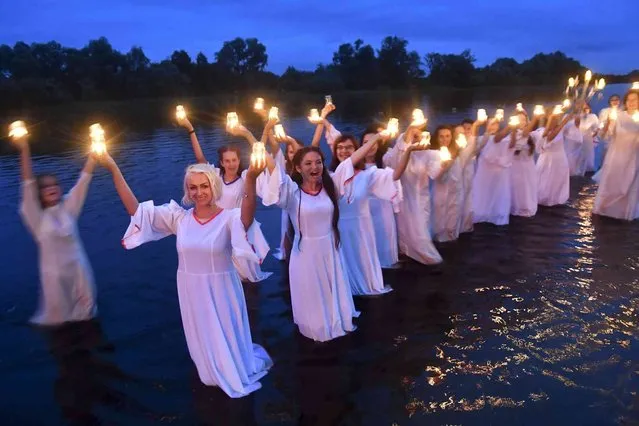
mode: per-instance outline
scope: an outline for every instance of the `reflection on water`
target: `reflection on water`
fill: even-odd
[[[220,390],[200,385],[188,355],[182,331],[175,287],[175,239],[169,239],[126,252],[118,243],[129,221],[105,172],[96,173],[80,223],[80,231],[95,272],[102,325],[107,328],[110,343],[106,343],[96,322],[49,335],[45,347],[38,333],[23,325],[37,304],[36,248],[17,217],[18,191],[18,160],[14,154],[0,157],[0,238],[11,247],[3,253],[4,268],[0,269],[0,373],[1,411],[13,413],[6,424],[59,424],[59,417],[80,424],[259,424],[323,425],[520,424],[628,424],[639,418],[639,355],[637,333],[639,302],[639,225],[590,216],[596,186],[588,179],[573,179],[570,202],[565,207],[541,208],[535,219],[514,218],[507,228],[479,225],[474,233],[440,247],[445,263],[440,267],[425,267],[410,262],[383,275],[396,291],[382,297],[355,299],[361,313],[357,332],[323,345],[301,338],[292,323],[288,284],[281,264],[269,257],[263,267],[276,273],[263,283],[244,286],[254,340],[265,346],[276,362],[259,392],[240,400],[230,400]],[[162,202],[181,197],[181,174],[194,157],[184,131],[169,128],[128,131],[119,136],[112,149],[138,198]],[[70,189],[84,159],[79,144],[70,149],[54,145],[56,154],[36,157],[36,169],[57,172],[64,187]],[[280,211],[260,206],[257,214],[268,241],[275,247],[279,237]],[[215,162],[214,149],[230,140],[221,129],[198,126],[204,150]],[[433,102],[427,104],[433,122],[461,119],[472,112]],[[309,141],[313,130],[304,118],[287,118],[289,133]],[[335,118],[336,127],[356,132],[367,122],[344,113]],[[35,145],[46,146],[47,138],[35,139]]]

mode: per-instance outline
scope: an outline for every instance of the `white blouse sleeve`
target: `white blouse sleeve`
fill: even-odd
[[[234,257],[240,257],[256,263],[261,264],[268,252],[270,248],[261,230],[261,225],[255,219],[247,231],[245,229],[241,219],[241,208],[232,209],[232,218],[230,222],[232,253]]]
[[[21,185],[22,187],[22,198],[20,206],[20,215],[24,223],[33,235],[36,235],[42,217],[43,211],[39,197],[39,189],[35,179],[29,179],[23,181]]]
[[[329,124],[325,130],[325,136],[327,143],[331,149],[332,150],[334,143],[335,140],[340,136],[341,136],[341,132],[336,129],[330,122]]]
[[[286,209],[291,198],[297,188],[297,184],[277,165],[271,174],[267,169],[258,177],[257,184],[257,192],[261,196],[263,205],[267,206],[276,205],[282,209]]]
[[[63,202],[63,205],[66,211],[76,218],[80,215],[83,207],[92,177],[92,175],[86,172],[82,172],[76,184],[69,192],[66,196]]]
[[[170,203],[159,206],[154,206],[153,201],[147,201],[139,204],[135,214],[131,218],[131,222],[122,239],[122,245],[127,249],[133,249],[147,242],[159,240],[167,236],[177,234],[178,226],[183,217],[188,212],[171,199]]]
[[[347,186],[355,175],[355,171],[350,157],[342,162],[338,165],[335,171],[331,176],[335,185],[337,191],[340,196],[342,196],[346,193]]]
[[[286,165],[286,161],[282,149],[278,149],[276,154],[274,156],[275,163],[281,167],[283,169],[285,169]]]
[[[369,181],[369,191],[377,198],[393,202],[399,196],[401,196],[401,184],[399,180],[395,181],[393,178],[394,170],[390,168],[379,169],[376,167],[372,167],[371,170],[372,175]]]

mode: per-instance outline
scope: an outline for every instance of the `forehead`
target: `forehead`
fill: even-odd
[[[341,141],[336,145],[341,146],[339,145],[348,146],[354,146],[354,142],[350,139],[346,139],[346,140]]]
[[[204,184],[209,184],[209,180],[207,176],[203,173],[190,173],[187,178],[187,181],[189,185],[194,185],[198,186]]]
[[[638,100],[639,98],[639,94],[633,92],[627,96],[627,100]]]
[[[225,160],[225,159],[228,160],[237,159],[239,158],[236,152],[234,151],[225,151],[222,155],[222,159]]]
[[[311,152],[313,151],[306,153],[302,159],[302,161],[314,161],[321,160],[321,156],[316,152]]]
[[[451,134],[451,133],[450,129],[449,129],[445,128],[447,129],[442,129],[439,131],[439,135],[442,136],[450,136]]]

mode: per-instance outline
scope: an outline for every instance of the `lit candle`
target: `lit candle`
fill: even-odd
[[[452,158],[450,152],[446,146],[442,146],[439,151],[440,156],[440,160],[443,162],[450,161]]]
[[[555,106],[552,113],[554,115],[559,115],[563,113],[563,109],[562,105],[555,105]]]
[[[569,100],[568,98],[564,100],[562,105],[564,109],[568,109],[571,105],[571,103],[570,98]]]
[[[420,145],[425,147],[430,145],[431,138],[431,134],[427,131],[423,131],[422,133],[421,131],[421,138],[419,144]]]
[[[231,112],[227,113],[227,127],[231,129],[236,128],[239,124],[239,118],[236,112]]]
[[[455,143],[456,141],[457,146],[462,149],[466,147],[467,145],[467,141],[466,136],[462,133],[460,133],[456,138]]]
[[[631,88],[633,90],[639,90],[639,81],[635,82],[633,82]]]
[[[536,116],[540,116],[545,114],[545,110],[543,106],[544,105],[536,105],[534,109],[533,114]]]
[[[250,160],[252,166],[258,168],[264,167],[266,160],[266,152],[265,148],[264,143],[260,142],[255,142],[252,146],[252,150]]]
[[[613,121],[617,120],[617,108],[611,108],[608,119]]]
[[[485,109],[478,109],[477,114],[477,121],[482,122],[488,121],[487,120],[487,114]]]
[[[12,123],[11,123],[9,127],[9,137],[13,138],[15,141],[15,139],[19,139],[27,135],[28,135],[28,131],[24,122],[25,121],[16,121]]]
[[[495,119],[499,120],[497,121],[502,121],[504,118],[504,110],[502,109],[497,109],[495,115]]]
[[[575,78],[571,77],[570,77],[568,81],[568,86],[569,88],[573,88],[575,86],[576,82]]]
[[[399,130],[399,122],[397,118],[391,118],[388,123],[385,131],[387,135],[391,136],[389,137],[394,137],[398,134]]]
[[[589,82],[592,78],[592,74],[591,70],[587,70],[584,77],[585,82]]]
[[[597,90],[601,91],[602,90],[605,88],[606,84],[605,80],[606,79],[602,78],[597,82]]]
[[[89,129],[90,131],[91,151],[98,155],[102,155],[106,151],[105,134],[104,130],[99,123],[94,123],[96,124],[91,125]]]
[[[520,125],[520,121],[518,116],[516,114],[515,116],[511,116],[509,119],[508,125],[511,127],[516,127]]]
[[[426,120],[422,110],[420,109],[414,109],[412,113],[412,121],[411,125],[414,126],[420,126],[426,123]]]
[[[269,120],[279,120],[279,114],[278,116],[279,110],[277,107],[271,107],[269,111],[269,115],[268,116]]]
[[[264,108],[264,99],[262,98],[256,98],[254,105],[254,110],[263,110]]]
[[[331,105],[333,104],[332,97],[331,95],[326,95],[328,96],[325,96],[326,105]]]
[[[176,117],[178,120],[182,120],[186,119],[186,112],[183,106],[182,105],[178,105],[177,107],[176,105]]]
[[[516,111],[521,112],[525,111],[524,110],[523,105],[522,103],[517,103],[516,106]]]
[[[286,134],[282,125],[280,124],[278,124],[274,126],[274,131],[276,138],[281,139],[282,139],[286,138]]]
[[[321,122],[321,118],[319,114],[318,109],[311,109],[310,112],[310,114],[308,118],[310,122],[316,124],[320,122]]]
[[[639,111],[635,111],[632,115],[632,119],[635,123],[639,123]]]

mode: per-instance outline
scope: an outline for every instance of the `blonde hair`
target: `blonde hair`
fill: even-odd
[[[182,199],[182,203],[187,206],[195,203],[189,196],[188,181],[189,176],[196,173],[202,173],[207,177],[211,186],[212,196],[211,205],[218,201],[222,194],[223,187],[221,178],[214,167],[209,164],[200,163],[187,166],[185,173],[183,186],[184,188],[184,195]]]

